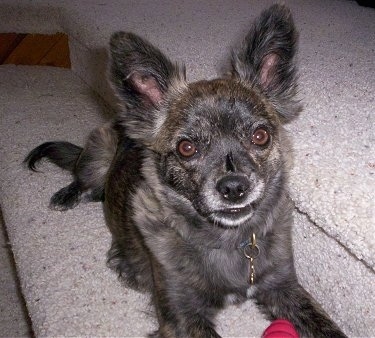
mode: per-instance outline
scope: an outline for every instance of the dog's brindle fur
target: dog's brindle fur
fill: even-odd
[[[115,121],[92,132],[84,150],[73,145],[61,142],[44,144],[32,151],[26,160],[33,170],[36,162],[45,157],[74,173],[75,181],[51,201],[53,205],[64,208],[72,207],[78,202],[81,192],[93,189],[92,199],[100,199],[105,185],[104,209],[106,221],[113,237],[112,247],[109,252],[109,263],[133,288],[151,291],[160,329],[152,335],[158,337],[219,337],[213,325],[214,314],[230,300],[238,302],[253,298],[269,319],[284,318],[290,320],[303,337],[346,337],[297,281],[294,265],[291,239],[292,207],[287,190],[288,155],[291,149],[282,126],[298,115],[299,107],[296,97],[296,78],[295,55],[297,36],[289,10],[282,5],[274,5],[259,16],[239,50],[233,52],[231,77],[186,84],[183,71],[166,58],[160,51],[134,34],[119,32],[111,37],[111,79],[124,108]],[[255,280],[252,286],[249,281],[250,265],[241,248],[241,244],[250,238],[255,233],[260,253],[255,262]]]

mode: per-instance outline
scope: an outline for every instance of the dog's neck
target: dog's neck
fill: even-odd
[[[257,227],[255,227],[249,222],[238,227],[222,227],[219,225],[213,223],[196,213],[194,214],[182,214],[170,209],[167,213],[168,215],[166,219],[165,219],[169,226],[174,229],[175,233],[187,244],[201,250],[224,250],[231,251],[235,250],[242,253],[243,250],[251,241],[253,234],[260,238],[261,235]]]

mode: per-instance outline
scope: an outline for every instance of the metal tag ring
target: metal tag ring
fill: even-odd
[[[249,259],[255,259],[259,256],[260,252],[258,245],[253,245],[249,243],[249,244],[244,247],[243,250],[244,256]]]

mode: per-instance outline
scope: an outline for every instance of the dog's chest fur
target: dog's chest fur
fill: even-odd
[[[232,293],[231,299],[245,300],[249,286],[249,278],[250,268],[249,261],[238,246],[238,241],[233,234],[233,229],[223,229],[214,226],[202,218],[186,203],[169,189],[162,185],[157,174],[157,170],[151,156],[143,159],[142,175],[144,179],[137,188],[131,203],[134,211],[134,225],[139,228],[151,253],[164,268],[167,276],[171,276],[173,280],[179,280],[179,284],[193,286],[207,293],[214,293],[224,301],[224,296]],[[176,210],[176,204],[180,210]]]

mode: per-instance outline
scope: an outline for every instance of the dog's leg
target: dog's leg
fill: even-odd
[[[85,195],[85,201],[104,201],[104,190],[105,182],[109,168],[116,152],[118,139],[117,132],[114,127],[114,122],[109,122],[91,132],[76,164],[74,172],[74,176],[80,185],[81,192],[91,192],[87,195]]]
[[[187,285],[180,285],[181,281],[174,283],[173,277],[164,277],[163,268],[152,258],[152,269],[154,286],[153,295],[153,300],[159,324],[159,330],[148,337],[179,338],[218,338],[222,337],[215,331],[211,318],[215,312],[206,305],[205,297],[202,290],[200,293]]]
[[[279,318],[289,319],[295,326],[301,337],[312,337],[317,338],[336,337],[338,338],[346,336],[313,299],[307,291],[293,278],[275,287],[271,287],[266,289],[258,290],[255,296],[258,304],[271,321]]]

